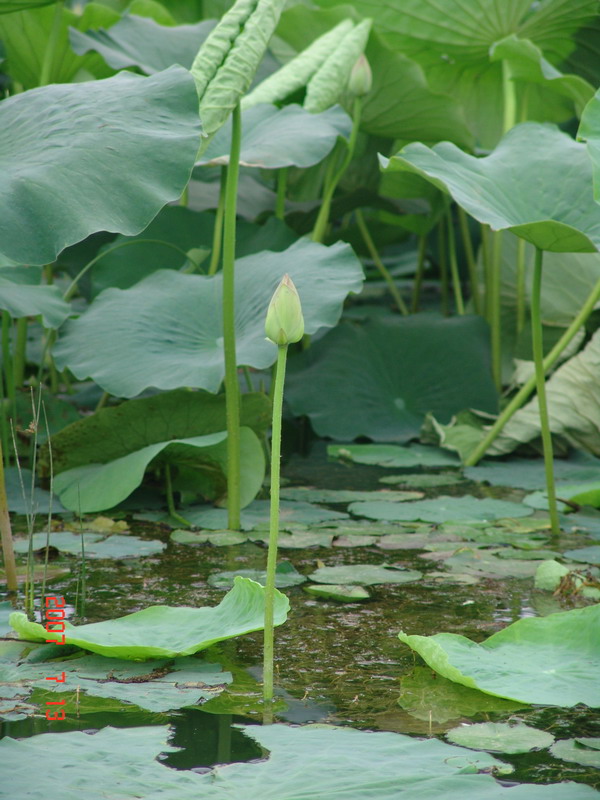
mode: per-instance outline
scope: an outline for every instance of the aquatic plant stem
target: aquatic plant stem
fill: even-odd
[[[347,144],[345,157],[339,169],[332,177],[329,168],[326,176],[322,202],[312,234],[312,239],[317,242],[322,242],[325,235],[330,214],[331,203],[336,187],[346,171],[353,157],[360,125],[362,108],[362,98],[356,97],[354,100],[352,117],[353,121],[353,125],[349,140]],[[332,156],[334,159],[336,154],[334,149]]]
[[[270,703],[273,698],[274,619],[275,575],[276,571],[279,528],[279,500],[280,478],[281,438],[283,395],[288,345],[280,345],[278,349],[278,353],[273,400],[271,450],[270,509],[270,525],[265,592],[264,646],[263,651],[263,697],[265,704]]]
[[[455,238],[453,222],[451,209],[449,209],[447,216],[448,246],[450,265],[456,308],[458,315],[464,315],[465,311],[457,259]]]
[[[0,446],[0,531],[7,588],[9,592],[14,592],[18,589],[16,566],[9,513],[8,508],[5,484],[3,456],[1,444]]]
[[[276,200],[275,211],[275,215],[278,219],[283,220],[285,215],[285,205],[287,182],[288,168],[284,167],[279,169],[277,173]]]
[[[502,76],[503,98],[503,133],[506,134],[516,124],[517,118],[517,110],[516,89],[514,81],[512,79],[512,74],[509,62],[505,58],[502,62]]]
[[[48,85],[51,81],[52,73],[57,46],[61,28],[64,0],[59,0],[55,6],[54,15],[49,37],[46,46],[40,73],[39,82],[40,87]]]
[[[178,513],[175,507],[174,495],[173,494],[172,484],[171,465],[168,463],[165,464],[165,484],[168,510],[170,516],[178,522],[186,527],[191,527],[191,523]]]
[[[468,267],[470,286],[471,284],[471,297],[475,313],[481,314],[481,306],[477,270],[471,238],[469,231],[467,214],[461,206],[457,206],[459,223],[460,227],[462,240]]]
[[[222,165],[220,179],[220,187],[218,203],[216,211],[213,235],[211,258],[208,271],[208,275],[216,274],[221,256],[223,232],[223,221],[225,202],[225,190],[227,179],[227,167]]]
[[[552,532],[556,535],[560,533],[553,468],[553,451],[547,404],[545,385],[545,373],[543,361],[543,341],[541,311],[541,295],[543,251],[536,247],[531,303],[532,345],[535,368],[536,383],[546,476],[546,485]]]
[[[361,209],[357,209],[355,212],[356,221],[364,242],[375,265],[385,281],[399,310],[402,315],[408,315],[409,311],[395,283],[393,278],[381,260],[367,226]]]
[[[516,320],[516,328],[518,334],[524,329],[526,315],[526,269],[525,254],[526,240],[519,238],[517,244],[517,259],[516,263],[517,269],[517,297]]]
[[[223,275],[223,324],[227,434],[227,494],[228,528],[232,530],[240,530],[240,394],[237,372],[235,329],[234,273],[235,265],[236,227],[236,212],[241,136],[241,111],[238,103],[232,113],[232,131],[229,164],[225,192],[222,271]]]
[[[441,312],[444,316],[448,316],[449,312],[449,296],[448,275],[447,262],[446,239],[446,229],[443,216],[438,227],[438,253],[440,277],[441,289]]]
[[[15,388],[20,386],[24,383],[27,339],[28,327],[28,322],[27,317],[20,317],[16,323],[16,335],[14,347],[13,364],[13,380]]]
[[[417,266],[414,279],[411,306],[411,312],[414,313],[418,312],[420,303],[420,297],[424,273],[425,267],[426,243],[426,236],[422,234],[419,238],[417,257]]]
[[[489,322],[491,330],[492,374],[497,390],[500,391],[502,383],[501,346],[500,285],[501,265],[502,231],[493,232],[493,248],[490,273],[489,297]]]
[[[464,462],[467,467],[476,465],[513,415],[529,397],[536,385],[536,378],[534,374],[514,396],[503,410],[484,438]],[[548,372],[554,365],[593,311],[600,298],[600,281],[599,279],[575,318],[565,332],[544,359],[544,373]]]

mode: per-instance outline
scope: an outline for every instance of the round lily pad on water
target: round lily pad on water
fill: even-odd
[[[340,602],[358,602],[366,600],[370,598],[370,594],[367,589],[362,586],[348,586],[341,584],[325,584],[321,585],[311,584],[304,587],[304,591],[311,595]]]
[[[596,737],[580,737],[576,738],[556,741],[551,747],[550,751],[554,757],[567,761],[577,763],[586,766],[590,766],[600,768],[600,738]]]
[[[213,574],[209,576],[207,581],[211,586],[221,589],[229,589],[233,586],[236,576],[240,576],[244,578],[248,578],[264,586],[266,582],[266,570],[245,569],[241,569],[236,571],[226,571]],[[292,564],[288,562],[283,562],[277,565],[275,583],[277,588],[288,588],[305,582],[307,578],[296,571]]]
[[[416,491],[391,491],[387,490],[371,491],[316,489],[305,487],[282,488],[280,495],[283,500],[302,501],[313,503],[346,504],[351,502],[360,501],[383,500],[390,502],[400,502],[421,499],[424,493]]]
[[[319,583],[330,584],[345,584],[369,585],[413,582],[422,578],[422,573],[415,570],[410,570],[384,565],[342,565],[331,567],[321,567],[307,577],[311,580]]]
[[[411,468],[421,466],[434,468],[438,467],[461,466],[457,457],[434,447],[421,445],[414,445],[406,447],[396,445],[374,444],[347,444],[345,445],[328,445],[327,452],[329,457],[365,464],[398,468],[402,467]]]
[[[548,733],[521,723],[514,724],[488,722],[476,724],[458,726],[448,731],[446,737],[450,742],[478,750],[495,751],[509,754],[524,753],[549,747],[554,741],[554,736]]]
[[[600,564],[600,545],[594,545],[588,547],[576,549],[572,549],[564,552],[564,556],[574,561],[592,564]]]
[[[200,532],[181,529],[172,531],[170,538],[172,541],[179,544],[210,544],[216,546],[227,546],[244,543],[248,538],[246,534],[228,530],[218,531],[204,531]]]
[[[348,510],[353,514],[379,520],[391,521],[414,520],[440,523],[455,520],[493,520],[506,517],[521,517],[533,513],[533,509],[518,503],[486,498],[482,499],[467,495],[462,497],[451,497],[447,496],[401,504],[390,503],[382,501],[360,502],[351,503]]]
[[[396,485],[407,486],[413,488],[430,488],[457,484],[466,480],[459,474],[425,474],[403,474],[384,476],[379,478],[379,482],[388,485]]]

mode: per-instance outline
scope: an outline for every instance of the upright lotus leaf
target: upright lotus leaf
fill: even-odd
[[[68,323],[66,334],[54,349],[56,361],[81,377],[91,376],[107,391],[121,397],[133,397],[152,385],[165,390],[187,385],[217,392],[224,376],[221,318],[222,274],[212,276],[185,275],[168,270],[156,272],[128,290],[107,289],[78,320]],[[263,370],[276,361],[277,349],[264,338],[264,315],[274,290],[281,279],[282,262],[292,278],[302,298],[306,332],[311,334],[322,328],[337,324],[346,294],[360,291],[363,278],[360,263],[349,246],[340,243],[328,248],[302,238],[282,253],[262,252],[236,261],[236,326],[238,363]],[[99,340],[104,343],[101,349],[95,345]]]
[[[186,69],[175,67],[147,78],[125,73],[102,81],[41,87],[3,100],[0,109],[0,245],[2,254],[20,263],[43,264],[53,262],[60,251],[95,232],[104,230],[132,234],[141,231],[165,204],[178,198],[188,181],[197,151],[200,131],[195,85]]]
[[[572,38],[577,30],[597,15],[596,0],[550,0],[544,3],[532,4],[525,0],[447,0],[443,7],[443,21],[438,0],[404,0],[400,5],[383,0],[356,0],[351,5],[359,14],[373,18],[375,27],[392,49],[418,62],[424,69],[432,90],[451,95],[464,107],[469,124],[479,144],[487,148],[494,147],[502,133],[504,101],[502,67],[500,63],[490,62],[490,47],[512,34],[531,40],[552,64],[558,64],[575,48]],[[543,120],[560,122],[571,115],[561,97],[557,104],[547,92],[544,104],[537,105]],[[537,94],[538,85],[529,83],[524,90],[531,94]],[[319,5],[328,7],[335,4],[334,0],[319,0]]]
[[[425,415],[434,409],[446,420],[459,409],[472,407],[493,413],[497,407],[497,397],[489,371],[488,333],[485,324],[479,317],[471,316],[449,319],[434,314],[422,314],[414,317],[373,321],[364,326],[346,325],[339,326],[290,363],[286,400],[296,415],[307,414],[318,435],[344,440],[367,436],[375,441],[404,442],[417,436]]]
[[[336,50],[342,40],[353,27],[353,22],[349,19],[344,19],[333,28],[317,38],[308,46],[286,64],[259,84],[247,95],[243,99],[241,104],[242,110],[261,103],[276,103],[283,100],[292,93],[305,86],[330,55]]]
[[[210,137],[223,125],[249,87],[266,50],[270,38],[277,24],[285,0],[237,0],[209,35],[198,52],[191,68],[200,101],[200,116],[205,134]]]
[[[479,158],[468,155],[450,143],[442,142],[431,149],[420,143],[410,144],[390,160],[380,157],[383,168],[393,170],[404,170],[419,174],[450,195],[467,211],[480,222],[488,224],[495,230],[509,230],[543,250],[559,252],[592,252],[600,250],[600,210],[593,201],[592,186],[592,168],[584,145],[577,143],[555,126],[547,124],[523,123],[510,130],[490,156]]]
[[[55,474],[92,463],[107,463],[154,443],[205,435],[221,431],[225,428],[225,399],[223,395],[180,389],[130,401],[102,409],[65,427],[53,436],[51,441],[53,470]],[[263,436],[270,423],[270,401],[261,393],[246,393],[241,398],[240,425],[252,428],[259,437]],[[50,451],[47,445],[41,449],[38,461],[39,474],[46,479],[50,474]]]
[[[565,97],[572,101],[576,113],[579,117],[584,107],[594,94],[594,87],[579,75],[564,75],[543,57],[542,51],[534,43],[527,39],[522,39],[513,34],[493,44],[490,50],[490,57],[492,61],[505,61],[509,66],[511,79],[540,84],[544,87]]]
[[[63,300],[60,290],[55,286],[22,284],[0,277],[0,310],[7,311],[13,319],[31,316],[41,315],[45,326],[49,328],[58,328],[65,320],[71,311],[70,305]]]
[[[101,655],[129,660],[141,660],[155,658],[173,658],[190,655],[204,649],[217,642],[262,629],[264,621],[264,587],[248,578],[236,577],[233,587],[216,607],[191,608],[187,607],[152,606],[116,619],[76,626],[65,621],[65,644],[71,644]],[[44,642],[48,635],[44,626],[28,620],[24,613],[14,612],[8,620],[21,638]],[[274,623],[281,626],[286,620],[289,604],[287,597],[276,590],[275,595]]]
[[[550,430],[556,435],[563,437],[572,445],[600,456],[600,387],[597,376],[600,370],[600,331],[597,331],[585,348],[562,365],[547,381],[546,388]],[[540,435],[541,427],[535,398],[516,412],[487,451],[491,456],[509,453],[521,444],[537,439]]]
[[[305,168],[318,163],[332,150],[339,136],[349,137],[352,123],[345,111],[337,105],[317,114],[312,114],[295,104],[278,109],[274,105],[262,104],[251,108],[242,113],[242,136],[239,162],[241,166],[268,169],[277,169],[290,166]],[[228,164],[231,145],[231,128],[225,125],[216,134],[202,154],[196,165],[207,165]]]
[[[47,5],[20,13],[0,17],[0,38],[4,45],[6,61],[5,70],[27,90],[39,86],[45,54],[53,33],[57,8]],[[62,6],[60,10],[60,24],[49,74],[46,83],[67,83],[73,80],[81,69],[97,78],[106,78],[114,73],[96,53],[83,57],[72,50],[69,43],[69,28],[83,30],[102,26],[108,28],[119,20],[119,13],[103,4],[92,2],[85,6],[80,14]]]
[[[372,23],[371,19],[366,19],[348,31],[328,57],[314,74],[307,86],[304,108],[311,113],[318,113],[325,110],[339,101],[340,97],[345,90],[352,68],[359,57],[364,52],[369,35]]]
[[[400,640],[418,653],[429,666],[445,678],[492,695],[533,704],[565,706],[572,706],[583,703],[591,707],[600,707],[600,604],[553,614],[541,618],[530,617],[521,619],[478,644],[461,635],[444,633],[428,636],[399,634]]]
[[[192,25],[166,26],[144,17],[125,14],[111,29],[87,30],[81,25],[70,29],[69,36],[72,49],[80,56],[94,50],[114,69],[137,67],[148,75],[161,71],[175,64],[190,68],[197,53],[199,44],[204,41],[215,25],[215,21],[207,20]]]
[[[593,165],[594,195],[596,202],[600,203],[600,88],[589,102],[583,112],[578,132],[578,139],[587,142],[588,153]]]
[[[200,436],[158,442],[141,448],[108,462],[100,463],[90,463],[63,471],[54,476],[54,489],[64,506],[73,511],[85,513],[99,511],[114,507],[127,498],[142,482],[146,470],[153,463],[159,467],[165,464],[185,467],[190,472],[205,498],[224,501],[226,490],[227,449],[226,445],[227,433],[223,431]],[[262,446],[255,433],[250,428],[240,427],[240,502],[243,507],[250,503],[261,488],[265,469],[265,461]]]

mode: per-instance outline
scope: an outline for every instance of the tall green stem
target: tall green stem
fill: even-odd
[[[358,97],[354,99],[353,112],[353,125],[345,156],[340,168],[332,177],[328,174],[326,177],[323,196],[318,216],[312,234],[312,239],[317,242],[322,242],[326,231],[329,218],[332,199],[336,188],[339,182],[343,176],[353,157],[360,125],[362,108],[362,99]],[[335,158],[335,150],[333,155]]]
[[[511,71],[510,66],[507,60],[502,60],[502,67],[503,103],[503,132],[506,133],[516,125],[517,115],[516,86],[514,82],[511,78]]]
[[[532,343],[534,360],[537,392],[544,456],[548,502],[552,531],[556,536],[560,533],[553,468],[553,451],[547,404],[545,384],[545,373],[543,361],[543,341],[541,311],[541,295],[542,273],[543,251],[536,247],[531,304]]]
[[[366,246],[376,267],[384,279],[401,314],[408,315],[409,311],[395,283],[393,278],[381,260],[367,226],[361,210],[357,209],[355,213],[357,224]]]
[[[265,593],[264,647],[263,654],[263,698],[265,703],[270,703],[273,698],[274,621],[275,575],[276,571],[279,528],[279,502],[282,412],[287,353],[287,345],[278,346],[278,355],[273,398],[272,437],[271,441],[270,524]]]
[[[228,458],[227,473],[228,488],[227,493],[228,525],[230,530],[239,530],[240,526],[240,393],[237,372],[235,325],[234,272],[235,268],[236,230],[236,212],[241,136],[241,112],[238,104],[232,113],[232,131],[230,155],[225,192],[224,223],[223,228],[223,333],[224,343],[227,437],[227,454]]]
[[[468,219],[466,213],[462,207],[458,205],[458,216],[462,239],[469,272],[469,279],[471,287],[471,296],[475,313],[480,314],[481,308],[477,270],[471,238],[468,225]]]
[[[411,307],[412,314],[418,312],[420,303],[420,297],[425,267],[426,243],[426,235],[420,235],[418,243],[417,266],[414,280]]]
[[[275,216],[279,219],[283,220],[285,215],[285,204],[287,184],[288,168],[284,167],[279,169],[277,173],[277,178]]]
[[[525,324],[526,310],[526,304],[525,300],[526,294],[526,271],[525,254],[526,240],[519,238],[517,244],[517,297],[516,324],[517,334],[523,330]]]
[[[15,388],[20,386],[24,383],[27,339],[28,327],[28,321],[26,317],[22,317],[17,320],[16,327],[16,333],[13,360],[13,379]]]
[[[501,300],[500,296],[501,262],[502,232],[493,232],[493,248],[492,263],[490,273],[491,282],[490,286],[489,319],[491,330],[492,372],[496,388],[500,391],[502,382],[501,343]]]
[[[64,0],[60,0],[56,2],[52,26],[47,44],[45,50],[39,80],[39,86],[45,86],[49,84],[52,76],[52,69],[54,65],[54,60],[61,29]]]
[[[484,438],[465,461],[465,466],[474,466],[485,454],[487,450],[514,414],[528,398],[536,386],[536,378],[534,374],[513,397],[503,410]],[[600,298],[600,280],[598,280],[576,317],[556,344],[544,359],[544,373],[548,372],[554,365],[593,311]]]
[[[6,395],[9,401],[9,409],[8,414],[9,418],[16,419],[16,394],[14,378],[13,362],[10,345],[12,322],[10,315],[8,311],[2,311],[2,357],[6,391]]]
[[[465,312],[457,260],[456,247],[454,229],[451,209],[449,209],[447,216],[448,242],[448,247],[450,259],[450,264],[454,295],[457,313],[462,316]]]
[[[213,234],[213,243],[208,274],[211,275],[216,274],[221,256],[221,252],[223,232],[223,220],[225,204],[225,191],[227,180],[227,167],[223,165],[221,169],[219,198],[215,218]]]
[[[15,556],[13,546],[11,527],[6,493],[2,450],[0,446],[0,531],[4,563],[7,588],[9,592],[16,591],[18,587]]]
[[[448,316],[449,312],[449,295],[448,272],[447,260],[446,237],[446,229],[443,217],[438,226],[438,254],[441,288],[441,311],[444,316]]]

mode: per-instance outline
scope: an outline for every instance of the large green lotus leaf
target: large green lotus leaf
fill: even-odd
[[[198,147],[200,133],[194,82],[184,68],[175,67],[145,79],[127,72],[102,81],[42,87],[5,99],[0,106],[0,194],[4,199],[0,205],[2,253],[19,262],[41,264],[52,262],[60,251],[95,232],[103,230],[134,234],[142,230],[164,205],[180,196],[189,178]]]
[[[223,431],[202,436],[168,440],[152,444],[105,463],[90,463],[63,471],[54,476],[54,488],[64,506],[71,510],[84,513],[111,508],[124,500],[142,483],[145,472],[151,462],[160,457],[161,462],[188,467],[200,479],[206,477],[208,482],[202,483],[201,491],[209,499],[223,500],[225,492],[225,477],[227,470],[227,433]],[[252,501],[261,487],[265,468],[264,453],[259,439],[250,428],[241,427],[240,434],[241,503],[243,507]]]
[[[139,235],[130,237],[120,236],[97,252],[103,255],[93,267],[91,294],[93,298],[105,288],[114,287],[123,289],[128,288],[159,269],[171,269],[180,270],[186,263],[186,253],[193,250],[206,252],[212,248],[215,214],[208,212],[195,212],[183,206],[166,206]],[[282,221],[271,216],[264,225],[257,225],[238,219],[236,234],[236,254],[240,257],[264,250],[283,251],[298,238]]]
[[[531,40],[520,38],[513,34],[493,44],[490,50],[491,61],[504,61],[509,67],[512,80],[524,81],[541,84],[546,88],[570,99],[573,103],[575,111],[579,117],[584,107],[594,94],[594,87],[579,75],[564,75],[543,57],[542,51]]]
[[[335,106],[317,114],[311,114],[295,103],[279,109],[269,104],[260,104],[244,111],[242,115],[242,132],[240,162],[241,166],[268,169],[275,169],[292,166],[305,168],[320,162],[334,147],[339,136],[349,138],[352,125],[350,118],[341,107]],[[224,126],[216,133],[198,161],[197,165],[228,165],[231,146],[231,126]]]
[[[451,681],[433,672],[425,667],[415,667],[412,673],[401,678],[401,692],[398,702],[399,706],[418,719],[440,723],[463,717],[472,717],[482,713],[512,713],[524,705],[492,696]]]
[[[47,6],[0,18],[0,38],[4,45],[8,71],[13,79],[22,84],[25,90],[39,86],[44,58],[54,29],[56,8]],[[102,26],[109,27],[119,20],[119,13],[103,4],[90,2],[80,14],[63,7],[60,13],[60,23],[47,83],[68,83],[74,80],[80,70],[99,78],[105,78],[113,74],[100,57],[94,54],[83,57],[74,53],[69,44],[69,28],[82,30]]]
[[[378,520],[395,521],[421,520],[427,522],[441,523],[451,521],[468,521],[477,520],[488,521],[502,518],[527,516],[533,513],[533,509],[518,503],[488,498],[481,499],[468,495],[461,497],[442,497],[405,503],[391,503],[383,501],[357,502],[350,505],[349,510],[352,514]]]
[[[62,707],[67,714],[75,712],[68,707],[74,703],[77,690],[81,689],[89,696],[118,699],[126,704],[134,704],[140,708],[156,712],[164,712],[205,701],[219,694],[232,679],[231,673],[222,671],[218,664],[208,663],[193,657],[178,658],[172,661],[128,662],[115,658],[108,658],[98,655],[84,655],[78,658],[62,661],[53,661],[50,669],[48,663],[21,662],[18,666],[13,662],[2,671],[4,680],[19,681],[19,694],[26,697],[33,690],[37,690],[29,702],[41,703],[62,699],[66,701]],[[49,682],[46,678],[50,674],[65,677],[63,682]],[[1,690],[3,694],[7,690],[4,685]],[[127,710],[125,705],[120,710]]]
[[[8,312],[13,319],[31,316],[41,315],[45,326],[49,328],[59,328],[71,311],[70,305],[63,300],[60,290],[55,286],[30,285],[15,283],[0,276],[0,309]]]
[[[58,0],[3,0],[0,4],[0,14],[9,14],[18,11],[22,11],[55,3]]]
[[[391,4],[383,0],[356,0],[351,6],[360,13],[373,18],[375,27],[392,49],[418,62],[424,69],[431,89],[450,95],[464,107],[471,128],[481,146],[488,148],[494,146],[502,134],[503,117],[502,70],[500,63],[490,63],[490,47],[511,34],[532,40],[552,63],[559,63],[575,46],[570,37],[597,14],[595,0],[552,0],[534,6],[526,0],[446,0],[443,9],[443,22],[440,21],[440,7],[437,0],[403,0],[402,4]],[[536,108],[540,120],[560,121],[570,117],[569,104],[555,102],[556,95],[546,92]],[[538,89],[538,84],[527,83],[521,90],[531,108]],[[321,6],[335,6],[339,0],[318,0]]]
[[[389,49],[376,32],[372,31],[365,52],[372,70],[373,81],[371,91],[364,97],[361,126],[363,130],[376,135],[407,140],[420,139],[431,141],[446,139],[464,145],[470,145],[472,139],[460,107],[450,95],[434,92],[429,85],[421,67],[396,48]],[[325,12],[298,3],[283,13],[276,33],[299,52],[312,43],[315,33],[324,33],[346,16],[350,7],[336,4],[337,7]]]
[[[137,67],[148,75],[161,71],[175,64],[190,68],[201,44],[215,25],[214,21],[204,21],[191,25],[165,26],[147,18],[127,14],[108,30],[85,30],[82,25],[78,26],[79,30],[72,28],[70,32],[70,41],[74,52],[82,55],[91,51],[99,53],[109,65],[115,69]]]
[[[429,179],[434,185],[450,194],[461,206],[480,222],[488,224],[495,230],[509,230],[543,250],[559,252],[593,252],[600,249],[600,210],[593,201],[592,168],[584,145],[578,143],[551,124],[523,123],[510,130],[489,157],[479,158],[468,155],[450,143],[442,142],[431,149],[420,143],[411,143],[390,160],[380,157],[385,169],[414,172]],[[561,193],[556,192],[556,185],[561,185]]]
[[[166,744],[169,732],[166,726],[117,729],[108,727],[92,735],[81,732],[47,733],[20,740],[5,737],[0,743],[0,751],[11,766],[2,784],[8,796],[39,800],[78,800],[85,790],[86,800],[102,800],[110,792],[126,800],[143,797],[147,800],[225,800],[241,796],[247,800],[297,800],[314,796],[322,800],[352,800],[358,797],[382,800],[433,800],[442,796],[447,800],[559,800],[597,800],[599,794],[589,786],[572,782],[549,785],[522,784],[505,788],[491,776],[490,771],[507,772],[507,765],[484,753],[450,745],[433,738],[425,740],[389,732],[371,732],[315,725],[290,727],[280,724],[265,726],[245,726],[240,729],[270,756],[250,762],[216,766],[206,773],[171,769],[158,760],[159,754],[176,749]],[[59,750],[64,760],[52,759],[44,767],[44,786],[31,781],[32,763],[41,763],[48,752]],[[65,780],[64,762],[70,764],[68,784]]]
[[[204,649],[217,642],[262,629],[264,624],[264,587],[250,579],[237,577],[233,587],[216,607],[191,608],[187,607],[152,606],[117,619],[77,626],[65,622],[65,642],[101,655],[129,660],[142,660],[156,658],[171,658],[190,655]],[[21,638],[45,641],[48,634],[41,624],[29,621],[24,613],[14,612],[9,621]],[[275,626],[285,623],[290,604],[286,596],[276,590],[274,612]]]
[[[600,90],[598,90],[595,95],[589,102],[583,112],[578,132],[578,138],[587,142],[587,148],[593,166],[594,184],[594,195],[597,202],[600,202]]]
[[[107,391],[117,396],[132,397],[152,386],[163,389],[191,386],[217,392],[224,377],[224,362],[221,313],[222,275],[206,276],[180,274],[170,270],[156,272],[128,290],[108,289],[100,295],[85,314],[68,325],[66,334],[53,350],[56,361],[80,377],[91,377]],[[237,260],[235,288],[237,363],[265,370],[277,359],[277,347],[265,339],[264,318],[270,299],[284,272],[291,276],[301,297],[306,333],[314,333],[320,328],[337,324],[346,294],[360,291],[363,278],[361,265],[349,246],[338,243],[329,248],[302,238],[282,253],[263,252]],[[99,340],[104,343],[101,349],[95,345]]]
[[[510,754],[528,752],[549,747],[554,741],[554,735],[518,722],[515,724],[486,722],[453,728],[446,733],[446,738],[453,743],[471,748]]]
[[[314,582],[326,584],[355,584],[364,586],[382,584],[400,584],[417,581],[423,577],[422,573],[416,570],[409,570],[379,565],[360,564],[358,565],[341,565],[329,567],[321,567],[307,577]]]
[[[600,331],[597,331],[584,349],[559,367],[546,383],[547,402],[550,428],[553,433],[565,438],[572,445],[600,456],[600,385],[597,379],[600,368]],[[514,414],[487,452],[491,455],[498,455],[510,452],[521,444],[537,439],[541,434],[537,399],[535,398]]]
[[[105,408],[66,427],[52,438],[52,463],[55,474],[81,465],[109,462],[154,443],[215,433],[226,429],[225,396],[181,389],[128,401],[117,406]],[[259,392],[242,395],[240,417],[240,424],[251,428],[261,436],[270,424],[271,412],[270,401]],[[44,478],[50,475],[50,454],[47,447],[40,452],[39,470]]]
[[[343,445],[327,445],[327,456],[358,463],[391,468],[403,468],[412,469],[416,467],[436,468],[453,467],[459,467],[460,463],[457,457],[437,448],[415,444],[405,447],[394,445],[368,444],[347,444]]]
[[[600,604],[553,614],[541,618],[523,618],[478,644],[460,635],[444,633],[428,636],[411,635],[401,632],[398,638],[419,654],[431,668],[446,678],[489,694],[533,704],[571,706],[583,703],[591,707],[600,706],[600,640],[598,633],[600,622]]]
[[[339,326],[290,363],[286,398],[296,415],[307,414],[315,431],[320,435],[342,440],[365,436],[377,441],[405,442],[417,436],[425,415],[432,411],[446,419],[459,409],[471,407],[490,412],[497,410],[497,397],[490,375],[487,327],[480,317],[467,316],[450,319],[433,314],[421,314],[406,318],[373,321],[363,326],[347,325]]]

